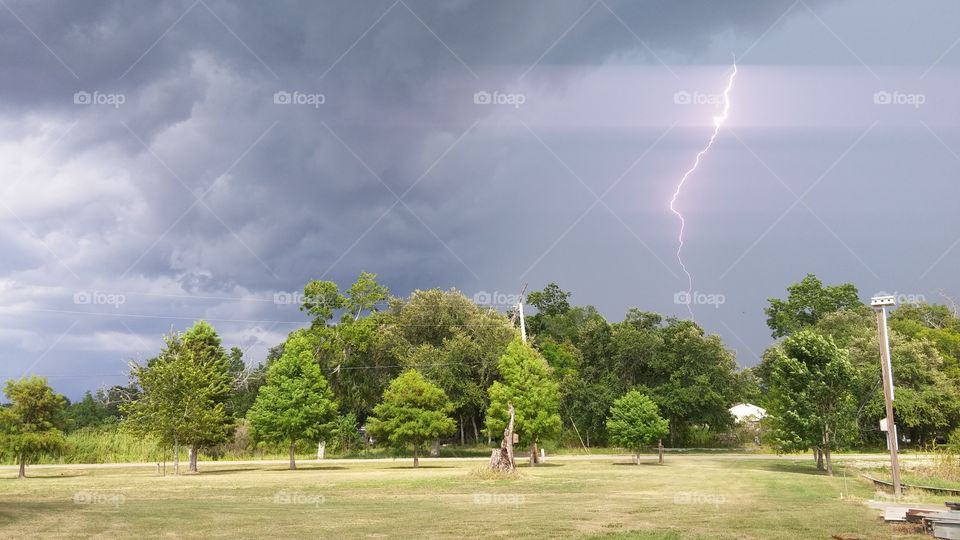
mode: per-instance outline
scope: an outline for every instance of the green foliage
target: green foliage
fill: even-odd
[[[499,359],[498,368],[502,380],[494,382],[489,389],[490,405],[487,411],[486,425],[491,433],[502,433],[508,423],[508,408],[511,403],[515,409],[515,430],[521,438],[531,444],[558,436],[563,425],[559,415],[560,397],[558,384],[551,376],[547,362],[533,349],[524,343],[517,337],[509,344],[506,353]]]
[[[364,442],[363,438],[359,432],[359,425],[356,417],[352,412],[346,414],[337,416],[329,426],[329,437],[328,441],[333,449],[343,453],[347,453],[363,446]]]
[[[197,446],[215,444],[226,441],[234,421],[231,407],[234,394],[234,385],[242,370],[242,354],[238,348],[231,353],[235,356],[229,356],[222,346],[220,337],[209,323],[200,319],[182,335],[183,354],[191,369],[195,369],[206,380],[201,391],[213,405],[213,409],[207,413],[195,417],[194,433],[186,442]]]
[[[21,474],[26,463],[41,453],[55,451],[64,445],[63,429],[64,425],[63,415],[66,404],[66,399],[52,390],[44,378],[33,376],[16,380],[8,380],[3,391],[10,402],[10,407],[0,408],[0,449],[6,454],[16,457],[21,467]]]
[[[344,306],[350,313],[354,313],[354,320],[358,320],[363,311],[372,311],[376,309],[377,305],[388,299],[389,295],[389,290],[384,286],[380,284],[376,281],[376,274],[365,272],[361,272],[356,282],[348,289]]]
[[[606,426],[612,443],[621,447],[630,449],[637,453],[645,446],[653,444],[669,433],[669,426],[668,421],[660,416],[657,406],[649,397],[638,391],[632,390],[615,401],[610,409],[610,415],[606,422]]]
[[[933,344],[941,354],[944,362],[942,369],[945,375],[956,381],[960,381],[960,318],[946,306],[938,305],[918,304],[920,305],[903,305],[894,311],[889,319],[891,330],[914,340],[924,340]]]
[[[788,287],[788,298],[784,300],[773,298],[768,299],[770,305],[765,310],[768,325],[774,338],[784,337],[802,329],[814,325],[826,314],[844,309],[855,309],[862,306],[855,286],[849,283],[836,286],[823,286],[822,282],[813,274],[807,274],[801,281]]]
[[[537,308],[538,313],[548,316],[553,315],[564,315],[570,308],[569,299],[572,293],[564,291],[555,283],[551,282],[541,291],[536,291],[532,292],[527,295],[527,302]]]
[[[299,309],[307,312],[313,316],[315,326],[322,326],[333,317],[334,311],[344,307],[346,300],[340,293],[337,284],[331,281],[312,280],[306,285],[303,292],[304,300]]]
[[[96,397],[88,390],[80,401],[69,404],[66,410],[66,431],[71,432],[75,430],[91,427],[97,427],[116,423],[118,418],[112,414],[111,410],[103,398],[103,394],[99,392]]]
[[[285,344],[283,355],[271,364],[267,372],[265,384],[261,388],[254,404],[248,413],[255,439],[275,443],[286,442],[294,445],[298,440],[318,440],[325,435],[326,426],[336,415],[336,405],[333,395],[315,359],[314,352],[317,345],[315,335],[309,330],[299,330],[290,334]]]
[[[557,379],[561,380],[569,376],[573,376],[578,372],[581,362],[579,351],[571,343],[560,343],[549,337],[546,337],[538,342],[538,349],[547,362]]]
[[[669,420],[671,443],[683,441],[689,428],[698,425],[708,425],[716,431],[732,427],[732,419],[728,411],[731,404],[742,399],[743,383],[737,372],[737,365],[733,355],[716,335],[707,336],[695,322],[667,319],[665,323],[656,324],[656,317],[636,316],[614,326],[611,341],[612,372],[617,374],[623,386],[638,387],[654,399],[663,415]]]
[[[426,442],[453,434],[457,424],[448,416],[453,408],[445,393],[438,387],[427,380],[416,370],[411,369],[403,372],[391,382],[383,395],[383,400],[374,409],[374,416],[368,419],[367,427],[369,432],[378,442],[399,451],[413,446],[416,467],[420,453]]]
[[[200,320],[184,334],[173,333],[165,337],[165,345],[158,356],[145,365],[134,364],[131,369],[131,377],[137,389],[137,398],[123,404],[121,409],[125,416],[123,426],[135,434],[155,437],[163,443],[175,445],[186,444],[197,445],[218,443],[227,439],[232,422],[225,407],[232,393],[232,381],[229,371],[229,359],[221,346],[219,337],[208,323]]]
[[[417,369],[438,386],[451,398],[454,406],[453,414],[461,422],[481,416],[489,403],[487,389],[497,375],[497,361],[514,335],[507,319],[496,311],[480,308],[458,291],[425,290],[414,291],[406,302],[395,300],[380,330],[381,336],[390,336],[379,341],[389,346],[383,350],[400,365]]]
[[[853,395],[854,383],[854,371],[845,351],[836,346],[832,339],[810,330],[802,330],[787,338],[774,352],[770,387],[769,412],[777,446],[782,450],[803,450],[814,447],[823,449],[826,453],[853,440],[856,434],[855,411]]]
[[[893,367],[897,398],[894,403],[896,421],[901,434],[920,446],[940,438],[946,438],[951,429],[960,424],[960,384],[951,374],[951,360],[932,339],[933,335],[920,329],[921,325],[930,324],[950,328],[952,315],[936,306],[906,306],[896,309],[890,319],[891,362]],[[885,435],[876,427],[885,414],[880,374],[879,348],[875,316],[867,310],[842,310],[823,317],[815,326],[818,332],[831,336],[838,345],[846,350],[854,369],[853,381],[858,410],[861,445],[884,445]]]
[[[152,436],[141,436],[108,424],[98,427],[86,427],[67,434],[64,445],[55,451],[45,452],[37,462],[52,463],[56,462],[80,464],[97,463],[140,463],[163,460],[163,444]]]

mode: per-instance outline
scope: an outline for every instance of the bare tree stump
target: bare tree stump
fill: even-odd
[[[508,425],[504,431],[504,435],[499,449],[492,450],[489,466],[490,470],[497,472],[513,473],[516,469],[513,450],[514,426],[515,410],[511,403],[509,406],[509,421]]]

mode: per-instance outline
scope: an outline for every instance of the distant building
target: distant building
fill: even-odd
[[[730,414],[733,416],[737,424],[748,423],[757,423],[767,416],[766,410],[758,406],[747,403],[741,403],[733,406],[729,409]]]

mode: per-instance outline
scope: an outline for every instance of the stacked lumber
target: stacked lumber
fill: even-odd
[[[920,525],[925,533],[939,539],[960,540],[960,502],[946,502],[946,510],[939,507],[931,507],[927,505],[894,504],[870,502],[870,507],[882,510],[884,519],[889,522],[906,522]]]

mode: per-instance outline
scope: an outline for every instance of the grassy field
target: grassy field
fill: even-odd
[[[762,456],[669,456],[666,464],[629,465],[627,458],[557,458],[538,468],[522,468],[520,477],[507,480],[486,479],[478,473],[483,463],[476,460],[427,460],[419,470],[411,469],[409,460],[303,462],[299,471],[287,471],[282,465],[252,464],[241,465],[201,463],[201,474],[162,478],[150,467],[32,467],[26,481],[15,480],[15,470],[0,470],[0,537],[62,536],[139,537],[177,536],[218,537],[330,538],[491,537],[708,538],[829,538],[834,534],[854,538],[913,537],[888,525],[862,503],[875,495],[872,486],[854,476],[827,477],[816,474],[811,461]]]

